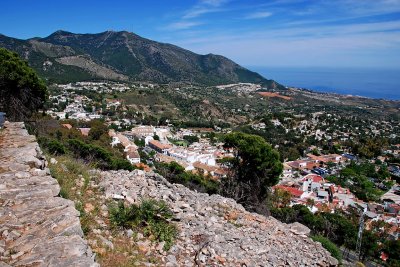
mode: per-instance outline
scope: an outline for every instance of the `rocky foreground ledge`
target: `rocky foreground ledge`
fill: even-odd
[[[25,129],[23,123],[6,123],[5,128],[0,130],[0,266],[98,266],[94,260],[94,255],[84,239],[79,219],[79,213],[75,208],[72,201],[58,197],[60,188],[56,180],[49,175],[49,171],[46,167],[46,162],[34,137],[29,135]]]
[[[167,252],[162,252],[161,259],[163,266],[300,266],[336,266],[339,262],[334,258],[318,243],[313,241],[307,236],[309,229],[302,225],[297,223],[290,225],[284,224],[271,217],[267,218],[257,214],[248,212],[233,200],[216,195],[211,195],[194,192],[179,184],[172,184],[160,175],[136,170],[132,172],[124,171],[115,171],[99,172],[101,182],[99,186],[104,189],[106,199],[122,199],[133,204],[147,198],[163,200],[169,205],[175,215],[175,221],[179,230],[179,235],[173,247]],[[138,244],[144,251],[157,249],[155,245],[145,241]]]
[[[137,170],[132,172],[122,171],[94,171],[99,179],[94,186],[102,188],[104,193],[98,201],[104,202],[108,199],[123,199],[130,203],[137,203],[146,198],[161,199],[166,202],[174,213],[174,220],[180,232],[175,243],[169,251],[162,251],[163,244],[155,244],[143,237],[135,242],[131,232],[126,233],[143,253],[159,254],[160,261],[156,264],[143,263],[136,266],[281,266],[334,266],[339,263],[319,244],[307,237],[309,230],[300,224],[286,225],[274,219],[248,212],[233,200],[214,195],[203,194],[192,191],[181,185],[171,184],[161,176],[154,173],[146,173]],[[22,123],[7,123],[5,129],[0,130],[0,267],[15,266],[99,266],[94,260],[94,255],[84,239],[77,211],[72,201],[58,197],[60,189],[56,180],[49,175],[49,171],[46,167],[46,162],[34,137],[27,134]]]

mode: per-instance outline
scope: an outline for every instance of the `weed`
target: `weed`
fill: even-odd
[[[126,207],[123,202],[119,202],[118,205],[110,205],[110,220],[113,225],[125,228],[134,228],[138,230],[141,229],[146,236],[152,237],[159,242],[163,241],[165,242],[164,249],[167,250],[171,247],[177,234],[177,229],[175,225],[169,222],[173,215],[169,208],[164,201],[148,200],[143,200],[140,205],[133,205]]]
[[[342,254],[339,248],[332,242],[328,239],[322,236],[318,235],[316,236],[312,236],[311,238],[315,241],[320,242],[324,248],[330,252],[333,257],[335,257],[340,263],[342,260]]]

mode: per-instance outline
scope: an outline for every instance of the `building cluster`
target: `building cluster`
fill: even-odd
[[[169,163],[173,161],[178,163],[188,171],[197,172],[218,179],[225,176],[227,172],[224,168],[219,165],[217,161],[222,158],[232,156],[222,148],[222,144],[211,145],[207,139],[201,138],[201,134],[207,133],[214,130],[208,128],[182,129],[176,132],[172,133],[168,127],[157,127],[146,125],[142,125],[133,128],[129,131],[118,133],[110,132],[113,138],[113,145],[120,143],[127,149],[128,145],[124,145],[121,141],[124,137],[132,143],[136,139],[140,139],[144,141],[145,147],[143,151],[149,154],[150,150],[155,152],[153,160],[161,162]],[[199,141],[188,145],[188,144],[177,145],[178,141],[183,139],[187,135],[193,135],[200,136]],[[134,163],[131,159],[127,155],[127,159]],[[137,150],[137,146],[135,149],[129,148],[132,150]]]
[[[280,190],[287,192],[290,196],[290,206],[298,204],[305,205],[314,213],[318,211],[333,212],[337,210],[347,211],[350,208],[354,208],[364,214],[367,227],[377,221],[382,221],[391,226],[387,233],[394,239],[398,239],[400,232],[400,187],[397,192],[395,187],[381,197],[382,203],[365,202],[357,198],[349,189],[328,181],[323,177],[327,177],[329,171],[325,168],[326,164],[333,163],[337,166],[344,166],[354,156],[347,154],[340,155],[336,154],[323,155],[317,156],[309,154],[307,158],[303,159],[284,163],[284,169],[280,183],[273,187],[273,191]]]
[[[94,100],[87,96],[89,91],[102,94],[112,94],[116,92],[123,92],[131,90],[134,88],[139,89],[145,89],[154,88],[155,84],[145,83],[129,84],[106,81],[108,82],[80,82],[55,85],[56,87],[55,93],[50,96],[49,98],[51,105],[47,112],[50,115],[55,118],[62,119],[73,119],[85,121],[91,121],[89,120],[104,118],[103,113],[107,110],[115,110],[118,108],[123,106],[123,101],[119,99],[104,99],[102,103],[94,101]]]
[[[74,119],[84,121],[90,121],[94,119],[99,119],[104,117],[101,114],[101,109],[97,110],[93,106],[94,104],[92,100],[86,96],[83,96],[71,91],[64,91],[59,95],[55,95],[49,97],[52,107],[46,113],[55,118],[62,119]]]
[[[262,88],[261,85],[257,84],[249,83],[236,83],[238,84],[234,84],[220,85],[215,87],[222,90],[230,89],[229,90],[235,91],[239,93],[249,93],[253,92]]]

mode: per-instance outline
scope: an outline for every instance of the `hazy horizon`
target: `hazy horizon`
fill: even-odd
[[[326,92],[350,95],[354,95],[373,98],[380,98],[392,100],[400,100],[400,90],[398,90],[400,82],[400,69],[385,69],[369,67],[360,68],[354,67],[280,67],[276,66],[272,67],[252,66],[246,66],[251,70],[259,73],[269,79],[273,79],[286,86],[289,86],[309,89],[320,92]]]

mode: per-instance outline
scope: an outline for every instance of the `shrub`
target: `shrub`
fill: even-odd
[[[164,201],[148,200],[143,200],[140,205],[125,206],[123,202],[119,202],[117,206],[116,204],[110,206],[110,220],[113,225],[125,228],[141,229],[146,236],[151,236],[159,242],[165,241],[164,250],[168,250],[172,245],[177,234],[177,227],[169,222],[173,215],[169,208]]]
[[[322,236],[318,235],[316,236],[312,236],[311,238],[315,241],[321,243],[324,248],[330,252],[332,256],[338,260],[340,263],[342,260],[342,255],[340,249],[332,242],[328,239]]]
[[[52,140],[47,144],[47,148],[49,152],[50,153],[54,155],[62,155],[66,153],[66,149],[64,145],[58,141],[56,140]]]
[[[112,169],[116,170],[121,169],[128,170],[130,171],[135,169],[129,161],[125,159],[114,158],[111,165]]]

